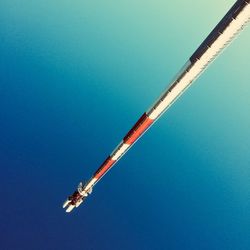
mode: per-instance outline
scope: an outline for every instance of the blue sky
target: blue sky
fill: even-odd
[[[171,249],[227,249],[247,250],[249,246],[250,210],[250,119],[249,114],[250,98],[248,53],[249,49],[250,32],[248,27],[195,83],[100,182],[84,205],[69,215],[64,213],[60,205],[81,180],[88,179],[144,111],[151,105],[198,46],[235,1],[159,1],[46,1],[38,2],[1,0],[0,7],[0,129],[1,202],[0,213],[1,249]]]

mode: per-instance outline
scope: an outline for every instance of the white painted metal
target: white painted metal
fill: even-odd
[[[63,209],[64,208],[69,204],[70,200],[67,199],[64,203],[63,205]]]
[[[97,178],[92,178],[86,186],[85,186],[84,190],[87,191],[93,187],[97,180]]]
[[[173,103],[192,83],[208,66],[215,58],[233,39],[245,25],[246,25],[250,18],[250,5],[248,4],[242,11],[237,18],[233,20],[230,24],[224,31],[204,53],[199,60],[192,64],[190,61],[186,63],[184,67],[180,72],[179,76],[176,80],[178,81],[177,85],[175,80],[170,86],[161,96],[155,103],[151,109],[147,113],[151,119],[156,119],[160,117]],[[171,91],[168,90],[171,89]]]
[[[127,150],[130,146],[131,145],[121,142],[117,147],[111,154],[110,156],[112,159],[113,160],[117,161]]]
[[[74,208],[76,206],[72,205],[69,205],[67,209],[66,210],[67,213],[71,212]]]

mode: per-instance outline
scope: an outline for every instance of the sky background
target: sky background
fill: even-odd
[[[0,185],[1,202],[0,211],[0,249],[5,250],[42,250],[46,249],[101,250],[146,249],[189,250],[248,250],[250,243],[250,87],[249,54],[250,28],[246,29],[240,36],[125,156],[98,184],[84,205],[67,215],[61,206],[67,196],[72,193],[80,181],[89,179],[94,172],[140,116],[155,100],[199,45],[232,5],[234,0],[145,1],[133,0],[120,1],[50,0],[36,1],[0,0]]]

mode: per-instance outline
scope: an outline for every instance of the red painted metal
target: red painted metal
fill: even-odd
[[[110,167],[111,169],[111,167],[116,161],[114,160],[109,156],[103,163],[99,168],[94,175],[94,179],[95,178],[99,179]]]
[[[131,145],[132,144],[137,140],[148,127],[152,124],[154,120],[150,119],[145,112],[139,119],[136,123],[123,139],[124,143]]]

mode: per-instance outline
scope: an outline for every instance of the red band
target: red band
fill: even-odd
[[[115,160],[114,160],[109,156],[100,167],[96,172],[94,175],[94,179],[95,178],[99,179],[115,162]]]
[[[124,143],[131,145],[132,144],[137,140],[148,127],[152,124],[154,120],[150,119],[145,112],[139,119],[136,123],[123,139]]]

